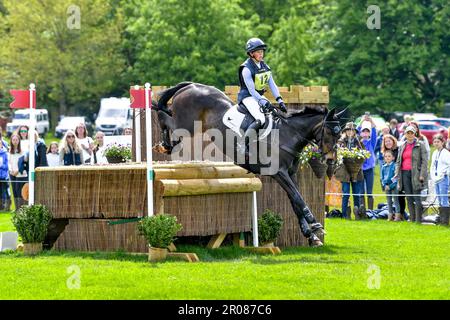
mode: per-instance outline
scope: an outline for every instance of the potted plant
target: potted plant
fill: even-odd
[[[123,163],[131,160],[131,149],[130,145],[124,145],[116,143],[114,143],[106,146],[103,153],[106,158],[107,158],[109,164],[110,163]]]
[[[309,164],[317,178],[322,179],[325,174],[327,169],[327,165],[322,162],[322,157],[321,150],[316,146],[309,144],[303,150],[299,155],[299,163],[302,169],[306,164]]]
[[[176,233],[182,229],[182,224],[177,223],[177,219],[175,216],[162,214],[146,217],[139,221],[138,226],[138,230],[141,235],[143,235],[149,245],[149,261],[158,261],[165,260],[167,255],[167,248],[175,239]]]
[[[370,157],[370,152],[366,150],[357,148],[348,149],[346,148],[339,148],[337,154],[338,158],[338,162],[339,162],[344,164],[352,179],[352,180],[356,181],[358,173],[361,170],[363,162]]]
[[[283,220],[280,215],[268,209],[266,209],[262,216],[258,220],[258,232],[259,240],[262,246],[273,246],[275,242],[281,231],[281,228],[283,224]]]
[[[51,214],[47,207],[39,204],[29,206],[25,205],[20,207],[12,216],[12,221],[18,233],[21,237],[24,244],[23,250],[25,255],[33,255],[42,251],[42,244],[47,234],[48,226],[52,218]]]

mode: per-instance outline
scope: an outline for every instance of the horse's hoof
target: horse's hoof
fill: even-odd
[[[308,239],[309,245],[311,247],[319,247],[323,246],[323,244],[321,240],[313,233]]]
[[[320,240],[310,240],[309,242],[309,246],[312,247],[322,247],[323,245],[322,241]]]
[[[168,154],[169,154],[169,150],[168,149],[164,147],[162,143],[155,145],[152,149],[157,152],[159,153]]]

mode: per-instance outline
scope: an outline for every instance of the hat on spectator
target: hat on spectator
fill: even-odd
[[[352,130],[356,132],[356,127],[354,123],[352,122],[348,122],[343,129],[342,132],[344,132],[348,130]]]
[[[414,126],[409,125],[409,126],[406,127],[405,132],[405,133],[408,132],[414,132],[412,133],[416,134],[416,130]]]
[[[365,130],[368,130],[370,133],[371,129],[371,123],[368,121],[364,121],[361,125],[361,132]]]

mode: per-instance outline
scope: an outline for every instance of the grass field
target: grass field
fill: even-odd
[[[197,253],[202,262],[192,264],[173,260],[156,264],[147,263],[145,256],[134,256],[124,253],[85,253],[48,251],[34,258],[24,257],[22,253],[0,253],[0,299],[450,299],[450,229],[438,226],[417,225],[404,222],[396,223],[384,221],[349,221],[337,219],[327,219],[325,224],[328,234],[323,248],[285,248],[280,256],[269,256],[252,254],[236,247],[227,247],[211,250],[195,246],[179,246],[179,251]],[[12,230],[9,214],[0,214],[0,231]]]

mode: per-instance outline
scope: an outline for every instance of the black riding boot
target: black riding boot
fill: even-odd
[[[249,150],[248,147],[250,143],[251,135],[250,133],[253,131],[257,133],[257,132],[261,127],[261,122],[260,120],[256,120],[247,128],[245,133],[243,137],[243,148],[240,149],[241,152],[247,154]]]

